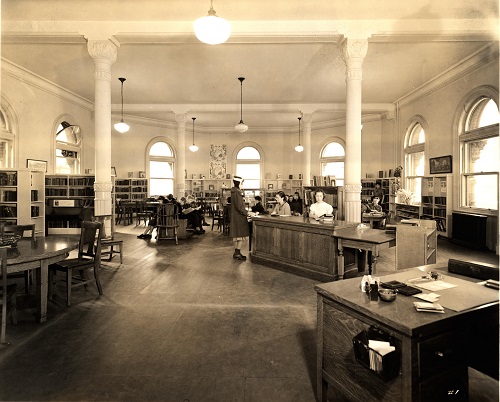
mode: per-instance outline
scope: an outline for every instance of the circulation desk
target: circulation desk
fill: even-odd
[[[468,400],[468,365],[486,373],[485,367],[498,366],[498,291],[476,284],[481,280],[472,280],[446,272],[446,262],[413,268],[380,277],[381,281],[397,280],[403,282],[422,276],[422,271],[437,270],[445,274],[444,281],[457,286],[435,292],[441,295],[438,302],[445,308],[445,314],[417,312],[413,305],[417,298],[398,295],[394,302],[372,301],[360,288],[360,277],[316,285],[318,299],[317,312],[318,327],[317,346],[317,396],[319,401],[326,401],[328,386],[332,385],[333,400],[384,401],[419,401]],[[374,329],[390,337],[391,345],[395,345],[397,353],[387,366],[390,377],[382,377],[371,369],[373,352],[359,347],[359,335]],[[363,364],[363,353],[365,354],[368,365]],[[477,356],[481,356],[481,362],[477,362]]]
[[[343,228],[356,227],[358,223],[347,222],[338,220],[326,222],[299,216],[280,216],[260,215],[253,218],[253,249],[251,255],[251,261],[289,272],[321,281],[330,281],[339,279],[339,271],[338,244],[337,240],[333,235],[335,229]],[[356,250],[345,248],[343,255],[345,266],[357,264]]]

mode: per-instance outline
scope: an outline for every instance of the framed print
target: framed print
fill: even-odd
[[[446,156],[438,157],[429,159],[430,165],[430,174],[452,173],[452,158],[451,154]]]
[[[116,171],[116,167],[111,167],[111,176],[117,176]]]
[[[212,191],[215,189],[215,186],[212,184],[209,185],[209,190]]]
[[[231,179],[231,175],[230,174],[226,174],[226,179]]]
[[[31,170],[36,171],[47,172],[47,161],[30,159],[27,159],[27,168],[29,168]]]
[[[144,171],[139,171],[139,178],[146,178],[146,172]]]
[[[271,190],[274,188],[273,185],[274,184],[268,184],[268,189]]]

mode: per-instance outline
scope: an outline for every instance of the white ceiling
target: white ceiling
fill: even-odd
[[[192,32],[192,20],[206,14],[210,4],[209,0],[86,0],[70,1],[3,0],[2,5],[2,57],[93,102],[94,98],[93,61],[88,52],[85,39],[111,38],[119,47],[117,60],[112,66],[112,110],[119,111],[120,83],[117,77],[124,77],[125,116],[174,122],[173,110],[187,109],[189,117],[196,116],[196,127],[229,130],[239,121],[240,84],[237,78],[243,75],[243,119],[251,128],[295,128],[300,111],[315,110],[314,123],[343,119],[345,115],[345,64],[342,58],[342,38],[370,34],[367,54],[363,64],[363,114],[385,113],[391,104],[492,41],[498,41],[498,2],[487,0],[478,3],[462,0],[419,1],[317,0],[222,0],[213,2],[216,13],[232,22],[232,35],[228,43],[212,46],[199,43]]]

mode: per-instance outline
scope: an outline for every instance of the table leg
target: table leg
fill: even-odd
[[[372,251],[370,250],[367,251],[368,267],[368,274],[371,275],[372,275]]]
[[[339,253],[338,260],[338,269],[339,279],[343,279],[344,273],[344,262],[343,249],[342,240],[340,239],[338,239],[338,249]]]
[[[372,269],[374,276],[376,273],[376,267],[378,259],[379,254],[378,249],[376,249],[373,251],[372,258]]]
[[[36,319],[40,322],[45,322],[47,318],[47,309],[48,287],[48,263],[45,261],[41,261],[40,268],[35,270],[36,274],[36,282],[37,304],[37,314]]]

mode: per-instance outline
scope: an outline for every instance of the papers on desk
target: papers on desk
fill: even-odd
[[[429,293],[425,294],[423,293],[419,293],[421,294],[414,295],[414,297],[419,298],[423,300],[431,303],[435,302],[439,300],[440,295],[435,293]]]
[[[429,291],[434,292],[452,288],[456,287],[458,286],[441,280],[437,280],[417,278],[418,279],[414,279],[408,280],[412,285]]]
[[[440,304],[436,303],[419,302],[415,302],[413,303],[417,311],[421,312],[440,313],[444,313],[444,309]]]
[[[395,351],[395,346],[391,346],[389,342],[373,340],[368,340],[369,352],[369,357],[370,369],[378,373],[382,372],[383,368],[383,364],[382,357],[391,352]]]

